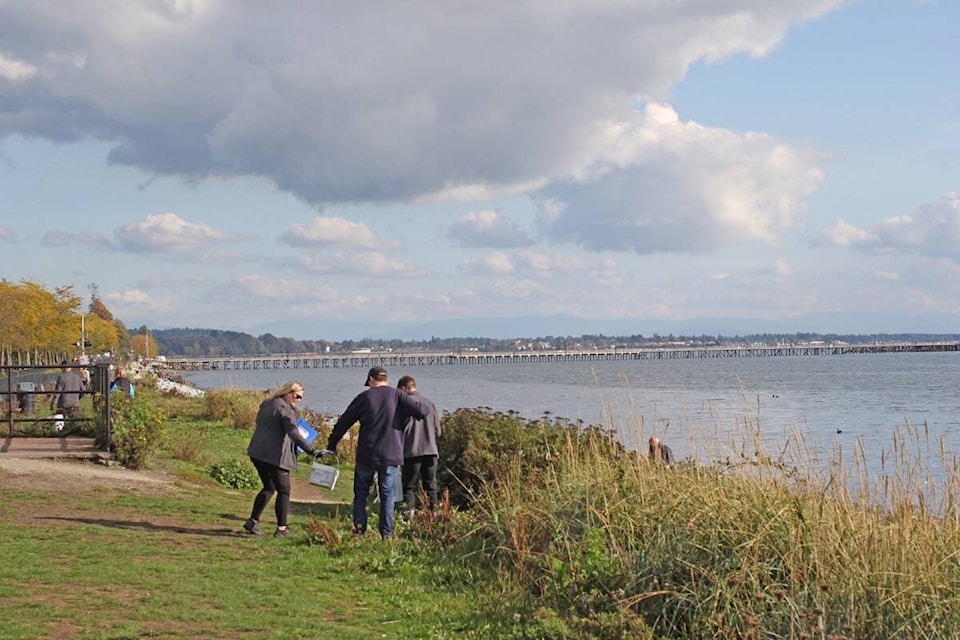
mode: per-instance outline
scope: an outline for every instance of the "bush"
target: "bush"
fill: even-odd
[[[316,429],[318,434],[313,444],[315,448],[320,449],[325,447],[335,421],[334,417],[315,412],[307,409],[303,415],[303,419]],[[353,425],[338,444],[337,449],[338,458],[340,462],[351,462],[355,460],[358,429],[358,425]]]
[[[149,397],[131,398],[123,394],[116,393],[111,396],[110,409],[112,430],[109,448],[114,454],[119,463],[131,469],[139,469],[144,466],[148,457],[158,450],[165,437],[164,423],[166,418],[163,412]]]
[[[595,435],[601,433],[595,428],[584,428],[567,420],[544,418],[536,420],[525,419],[515,412],[495,412],[488,408],[460,409],[445,415],[442,422],[443,432],[439,442],[439,482],[441,487],[449,489],[452,503],[459,508],[469,508],[476,494],[484,487],[503,477],[510,468],[519,463],[522,468],[522,475],[528,483],[536,482],[551,465],[551,455],[558,447],[565,446],[565,439],[569,436]]]
[[[252,391],[235,389],[225,389],[221,390],[210,390],[205,395],[205,399],[207,414],[210,419],[221,421],[233,427],[250,430],[254,430],[256,418],[260,405],[265,398],[264,394]]]
[[[217,462],[210,467],[210,476],[219,483],[235,489],[246,490],[252,490],[261,488],[259,476],[254,468],[247,459],[235,458]]]

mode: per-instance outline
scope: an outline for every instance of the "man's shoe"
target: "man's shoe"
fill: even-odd
[[[273,535],[274,538],[285,538],[290,536],[290,528],[280,529],[278,528]]]
[[[244,524],[243,527],[246,532],[253,535],[264,535],[264,533],[260,527],[258,522],[249,518]]]

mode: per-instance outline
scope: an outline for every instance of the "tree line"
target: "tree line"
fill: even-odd
[[[86,312],[82,308],[83,298],[75,293],[71,286],[58,287],[51,291],[40,284],[30,280],[21,280],[18,284],[0,278],[0,365],[10,366],[55,364],[84,354],[125,353],[131,350],[131,338],[124,324],[113,316],[101,299],[95,285],[90,285],[91,302]]]
[[[630,348],[650,348],[681,345],[692,346],[729,346],[751,344],[806,344],[819,342],[832,343],[863,344],[900,342],[907,343],[943,341],[950,342],[960,341],[960,334],[866,334],[862,335],[805,333],[781,334],[756,334],[740,336],[712,336],[652,335],[608,336],[600,334],[587,334],[579,336],[546,336],[504,339],[477,337],[432,338],[427,340],[371,339],[335,341],[280,338],[268,333],[256,337],[242,332],[194,328],[153,330],[160,353],[173,356],[202,357],[285,354],[342,354],[360,351],[426,351],[431,352],[458,351],[499,352],[554,349],[564,350]]]
[[[82,354],[109,354],[122,357],[135,356],[152,357],[163,355],[196,357],[283,354],[342,354],[361,350],[460,351],[502,352],[515,350],[640,348],[682,344],[693,346],[752,344],[801,344],[819,341],[848,343],[960,341],[960,334],[823,334],[813,333],[687,336],[668,334],[613,336],[590,334],[578,336],[547,336],[509,338],[461,337],[447,338],[433,337],[428,340],[366,339],[335,342],[320,339],[302,340],[265,334],[258,336],[236,331],[192,328],[150,329],[144,325],[131,331],[105,305],[95,284],[89,284],[89,307],[82,309],[83,298],[67,285],[50,291],[36,282],[25,280],[15,283],[0,278],[0,366],[55,364]]]

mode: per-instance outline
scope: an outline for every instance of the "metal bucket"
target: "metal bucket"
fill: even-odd
[[[310,484],[312,484],[333,490],[340,473],[339,469],[335,466],[324,464],[317,461],[317,457],[315,457],[313,462],[309,479]],[[335,461],[339,461],[335,456]]]

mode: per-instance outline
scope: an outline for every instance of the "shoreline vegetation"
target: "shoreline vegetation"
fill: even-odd
[[[137,420],[152,420],[138,473],[164,472],[177,479],[173,495],[104,497],[104,488],[89,494],[79,487],[61,497],[29,488],[11,488],[0,521],[7,561],[0,565],[0,617],[16,621],[3,638],[253,637],[424,638],[952,638],[960,626],[960,470],[942,441],[930,442],[924,427],[902,426],[885,455],[885,474],[873,481],[855,464],[811,460],[799,435],[789,443],[764,443],[747,415],[739,441],[710,445],[728,452],[709,464],[682,461],[666,466],[621,446],[613,429],[634,429],[633,441],[645,441],[642,418],[598,428],[555,418],[527,419],[481,407],[445,413],[440,463],[444,508],[400,522],[395,543],[350,535],[351,439],[339,446],[342,475],[336,491],[323,493],[317,502],[299,502],[308,491],[309,459],[297,474],[292,540],[269,545],[238,532],[252,492],[243,454],[261,393],[237,390],[210,390],[201,398],[157,392],[145,378],[122,418],[134,434]],[[18,512],[50,507],[81,512],[19,527]],[[915,453],[939,447],[945,474],[930,474]],[[81,606],[63,607],[54,593],[88,593]],[[149,557],[154,569],[134,576],[127,569]],[[329,426],[324,416],[307,416],[325,438]],[[219,531],[208,549],[199,543],[208,531]],[[21,553],[31,556],[26,564],[10,561]],[[118,528],[106,522],[140,522]],[[101,598],[104,588],[122,595]]]

